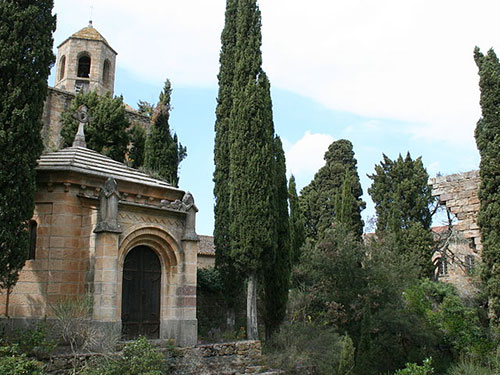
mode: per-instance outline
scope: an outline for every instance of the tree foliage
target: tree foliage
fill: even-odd
[[[129,135],[127,129],[131,126],[126,116],[126,114],[122,96],[113,98],[110,93],[102,96],[93,91],[86,92],[79,92],[67,110],[63,112],[61,117],[62,127],[61,134],[64,140],[64,146],[67,147],[71,146],[78,128],[78,122],[74,115],[80,106],[84,105],[87,106],[90,117],[90,121],[85,127],[85,135],[87,147],[121,162],[124,161],[129,143]]]
[[[264,296],[265,310],[264,319],[266,334],[268,338],[277,331],[285,316],[290,282],[291,265],[290,252],[290,231],[288,207],[288,196],[285,157],[280,138],[276,137],[274,142],[275,164],[274,168],[275,184],[275,196],[273,200],[275,205],[276,246],[273,252],[269,252],[265,254],[264,267]]]
[[[475,132],[475,136],[481,159],[480,164],[480,174],[481,182],[479,191],[480,207],[478,218],[478,223],[480,227],[483,247],[482,256],[483,264],[482,279],[485,284],[489,300],[489,313],[492,326],[498,335],[500,330],[500,233],[498,229],[500,225],[500,173],[498,168],[500,160],[500,64],[495,52],[491,50],[484,56],[476,46],[474,57],[479,70],[479,84],[481,92],[480,101],[482,115],[477,124]]]
[[[128,156],[128,161],[133,168],[140,168],[144,164],[145,144],[147,135],[146,130],[142,126],[138,124],[134,124],[130,130],[130,141],[131,145],[130,150]]]
[[[296,189],[295,177],[292,175],[289,180],[288,195],[290,211],[290,248],[291,260],[292,264],[297,263],[300,257],[301,252],[301,248],[305,241],[304,224],[303,216],[299,204],[299,200]]]
[[[408,152],[404,159],[401,155],[394,161],[384,155],[380,164],[375,166],[375,173],[367,176],[374,181],[368,191],[374,202],[377,215],[377,236],[393,236],[393,240],[397,243],[399,252],[412,259],[420,266],[420,272],[422,276],[430,276],[434,270],[432,262],[432,234],[430,233],[431,217],[430,207],[433,201],[428,181],[429,177],[420,158],[413,160]]]
[[[172,89],[170,81],[167,78],[162,92],[159,97],[159,103],[156,105],[152,116],[150,132],[147,137],[145,147],[144,165],[146,169],[157,174],[175,186],[178,186],[179,178],[178,172],[180,162],[187,156],[187,149],[179,143],[175,133],[172,135],[169,125],[169,121],[171,106],[170,102]]]
[[[235,61],[236,35],[236,18],[237,0],[226,0],[225,24],[221,37],[220,70],[218,75],[219,87],[216,112],[214,156],[215,169],[214,174],[214,195],[215,199],[214,214],[215,221],[214,226],[214,242],[216,250],[216,267],[221,274],[226,290],[225,299],[229,307],[233,310],[235,302],[243,287],[241,274],[236,272],[234,263],[231,258],[231,244],[230,229],[231,217],[230,213],[229,168],[230,161],[229,154],[229,136],[230,116],[233,100],[232,88],[233,84]]]
[[[299,201],[302,212],[304,216],[306,237],[317,240],[323,231],[332,225],[335,220],[340,220],[345,223],[360,237],[363,230],[363,222],[361,218],[361,211],[366,205],[361,199],[362,191],[357,170],[357,165],[351,141],[346,140],[339,140],[332,143],[325,154],[325,165],[315,175],[311,183],[302,189]],[[346,178],[348,180],[344,185]]]
[[[40,133],[42,126],[41,120],[44,100],[47,94],[47,81],[54,58],[52,50],[53,39],[52,34],[56,26],[56,18],[52,14],[53,0],[29,0],[23,1],[5,0],[0,3],[0,147],[1,151],[0,156],[0,288],[10,290],[17,281],[18,273],[23,266],[27,257],[28,243],[27,221],[33,216],[34,202],[36,161],[40,155],[43,147]]]

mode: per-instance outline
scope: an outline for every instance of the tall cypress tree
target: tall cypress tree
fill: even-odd
[[[288,194],[286,174],[286,163],[282,145],[280,138],[276,137],[274,142],[275,168],[274,174],[275,178],[275,192],[274,203],[275,207],[276,245],[273,252],[268,252],[265,257],[264,264],[264,291],[265,313],[264,318],[266,337],[269,338],[273,333],[277,331],[285,316],[288,299],[288,292],[290,284],[291,265],[290,240],[290,229],[288,207]],[[268,106],[269,110],[272,106]]]
[[[484,56],[476,46],[474,57],[479,70],[479,84],[481,92],[480,100],[482,115],[477,124],[475,132],[475,136],[481,159],[480,164],[480,174],[481,182],[479,191],[480,209],[478,216],[478,223],[481,229],[482,242],[483,246],[482,255],[483,266],[481,275],[489,298],[489,310],[490,324],[496,335],[500,334],[500,234],[498,229],[500,225],[500,173],[498,169],[500,161],[500,64],[495,52],[491,49]]]
[[[172,135],[169,125],[169,119],[171,107],[170,103],[172,90],[170,81],[167,78],[162,92],[160,93],[159,102],[154,109],[150,131],[147,137],[145,147],[144,165],[146,169],[159,174],[159,176],[170,182],[174,186],[178,186],[179,178],[178,174],[179,164],[186,155],[186,148],[179,144],[177,138],[176,134]]]
[[[408,152],[405,158],[400,155],[394,162],[384,154],[380,165],[375,165],[375,174],[367,176],[374,181],[368,191],[374,202],[377,215],[377,234],[381,237],[391,234],[396,242],[399,252],[413,259],[420,268],[420,276],[430,276],[434,268],[432,262],[432,236],[430,229],[432,219],[430,209],[433,199],[428,181],[429,177],[420,158],[413,160]]]
[[[275,238],[274,207],[275,178],[273,173],[274,157],[274,133],[270,103],[268,99],[269,85],[268,78],[261,68],[261,15],[255,0],[238,0],[236,16],[236,33],[235,64],[232,93],[233,99],[230,115],[229,136],[229,178],[229,193],[231,222],[230,227],[231,257],[240,271],[248,279],[247,308],[247,333],[249,340],[258,338],[256,297],[257,291],[257,279],[262,266],[263,254],[274,251],[276,244]]]
[[[295,177],[292,175],[289,181],[288,195],[290,210],[290,246],[291,260],[292,264],[296,263],[300,257],[301,248],[304,243],[305,239],[304,228],[304,223],[301,211],[299,205],[299,200],[296,189]]]
[[[351,227],[356,235],[361,236],[363,229],[363,222],[361,218],[361,210],[364,209],[365,205],[361,198],[362,194],[362,190],[357,171],[357,162],[355,158],[352,143],[347,140],[339,140],[332,143],[325,154],[324,158],[326,163],[315,175],[311,183],[302,189],[299,200],[301,209],[304,216],[306,237],[317,240],[325,229],[329,228],[336,219],[337,215],[337,208],[344,180],[348,175],[351,179],[350,184],[350,188],[353,203],[349,208],[351,212],[344,212],[345,219],[352,223]]]
[[[214,242],[216,250],[216,267],[221,274],[224,285],[226,303],[228,307],[228,315],[227,320],[229,329],[234,329],[236,299],[241,292],[243,279],[236,270],[230,254],[231,245],[230,236],[229,183],[229,133],[230,115],[233,99],[232,93],[234,74],[236,38],[236,18],[237,0],[228,0],[226,5],[225,24],[221,37],[220,69],[218,77],[219,83],[219,90],[217,100],[215,131],[214,160],[215,165],[214,178],[214,192],[215,200],[214,215],[215,219],[214,234]]]
[[[52,34],[56,26],[56,18],[52,14],[53,0],[27,0],[23,1],[5,0],[0,3],[0,184],[0,288],[10,291],[17,281],[19,271],[24,265],[28,250],[27,221],[32,217],[34,208],[35,174],[36,160],[40,155],[43,147],[40,133],[42,126],[41,120],[44,100],[47,94],[47,81],[54,58],[52,50],[53,39]]]

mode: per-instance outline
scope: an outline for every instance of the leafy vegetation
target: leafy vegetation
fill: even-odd
[[[100,95],[93,91],[86,92],[80,91],[66,111],[64,111],[61,116],[62,127],[61,134],[64,140],[64,146],[67,147],[71,146],[78,128],[78,121],[74,116],[77,110],[83,105],[87,107],[90,118],[90,122],[85,125],[85,135],[87,147],[121,162],[124,161],[130,139],[127,129],[131,126],[126,116],[123,100],[122,96],[113,98],[110,93],[104,95]]]

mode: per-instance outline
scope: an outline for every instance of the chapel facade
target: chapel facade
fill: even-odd
[[[14,325],[54,317],[54,306],[63,301],[90,298],[92,322],[102,328],[120,332],[125,339],[143,335],[150,338],[172,338],[178,346],[194,345],[197,341],[196,290],[197,257],[199,249],[199,239],[195,229],[196,206],[191,194],[87,148],[85,143],[84,126],[89,120],[84,107],[78,114],[80,126],[72,147],[61,148],[60,129],[60,115],[68,106],[78,91],[94,90],[101,94],[113,93],[116,53],[91,24],[60,43],[57,57],[56,84],[49,92],[45,105],[43,136],[46,150],[38,162],[37,171],[34,215],[29,224],[31,241],[29,257],[9,298],[7,313]],[[0,303],[7,305],[6,295],[1,294]]]

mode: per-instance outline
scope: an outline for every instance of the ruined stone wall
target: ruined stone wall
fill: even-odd
[[[440,267],[438,276],[441,281],[448,282],[456,286],[460,293],[464,296],[472,296],[478,291],[473,282],[474,267],[480,260],[482,247],[479,227],[477,223],[477,216],[480,204],[478,194],[480,182],[479,171],[472,171],[464,173],[431,178],[429,183],[432,187],[432,194],[439,199],[439,204],[443,205],[456,217],[457,221],[453,226],[453,233],[449,240],[449,245],[446,258],[441,260],[446,265]],[[435,254],[435,257],[439,257],[443,254]]]
[[[454,225],[454,229],[463,234],[463,237],[470,240],[478,253],[482,250],[479,227],[477,223],[477,216],[480,204],[478,194],[480,182],[479,170],[464,173],[441,176],[430,179],[429,185],[432,185],[432,195],[438,198],[440,204],[444,205],[457,218],[458,222]]]

